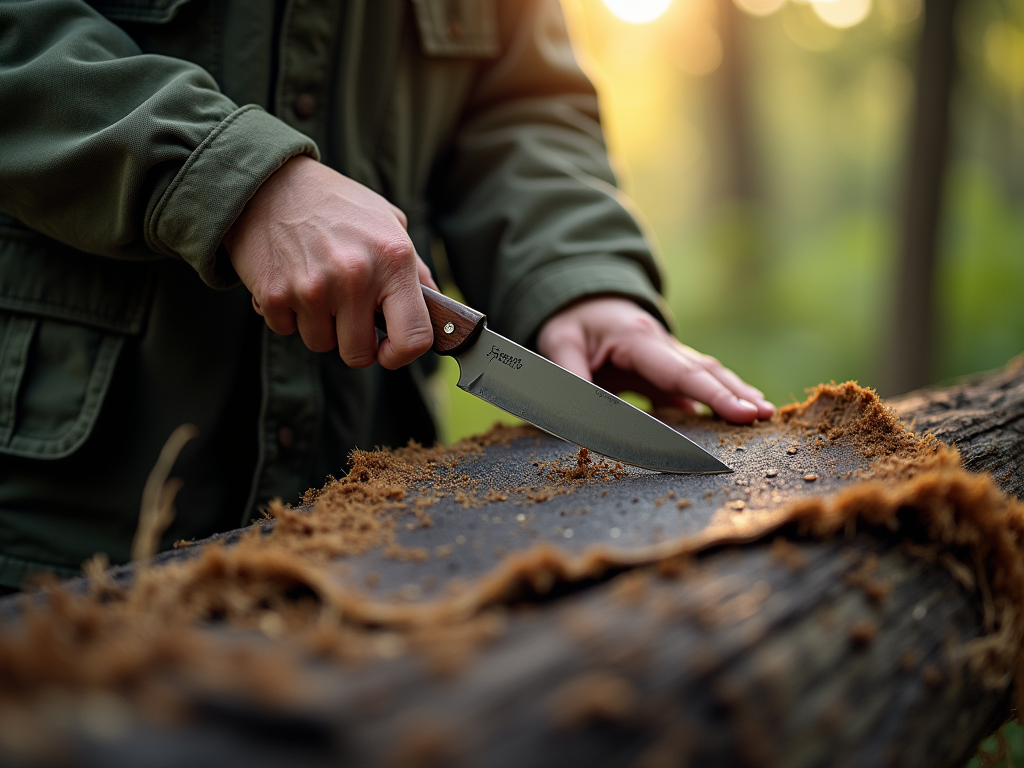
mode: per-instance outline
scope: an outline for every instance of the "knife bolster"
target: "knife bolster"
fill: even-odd
[[[487,316],[427,287],[422,286],[423,294],[430,316],[434,334],[433,351],[440,355],[455,355],[462,351],[473,342],[485,325]]]

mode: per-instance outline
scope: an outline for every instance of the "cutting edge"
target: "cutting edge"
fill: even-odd
[[[655,471],[683,474],[732,473],[732,469],[691,439],[658,419],[592,383],[484,327],[475,344],[454,356],[460,365],[459,388],[559,438],[584,447],[608,458]],[[601,417],[630,428],[630,439],[587,425]],[[560,408],[541,409],[535,404],[548,402],[553,394],[560,394]],[[657,449],[645,445],[641,434],[661,446]],[[548,386],[551,390],[547,395],[530,390]],[[682,456],[689,464],[679,464]],[[616,444],[620,450],[607,450]],[[594,439],[577,439],[589,435]]]

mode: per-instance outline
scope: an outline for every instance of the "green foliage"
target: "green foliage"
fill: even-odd
[[[1010,768],[1024,764],[1024,731],[1019,722],[1013,721],[1006,724],[995,734],[984,740],[980,746],[978,754],[968,762],[966,768]]]

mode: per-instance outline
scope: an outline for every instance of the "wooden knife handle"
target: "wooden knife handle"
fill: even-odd
[[[485,324],[485,315],[425,286],[421,286],[433,327],[434,335],[433,351],[441,355],[455,355],[473,342]]]

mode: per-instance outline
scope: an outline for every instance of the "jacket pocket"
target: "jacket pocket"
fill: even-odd
[[[424,53],[429,56],[484,59],[497,57],[501,51],[498,30],[496,0],[413,0],[416,20]]]
[[[88,438],[103,403],[126,338],[142,334],[155,280],[154,263],[119,262],[88,255],[46,240],[0,226],[0,454],[41,459],[59,459],[74,453]]]

